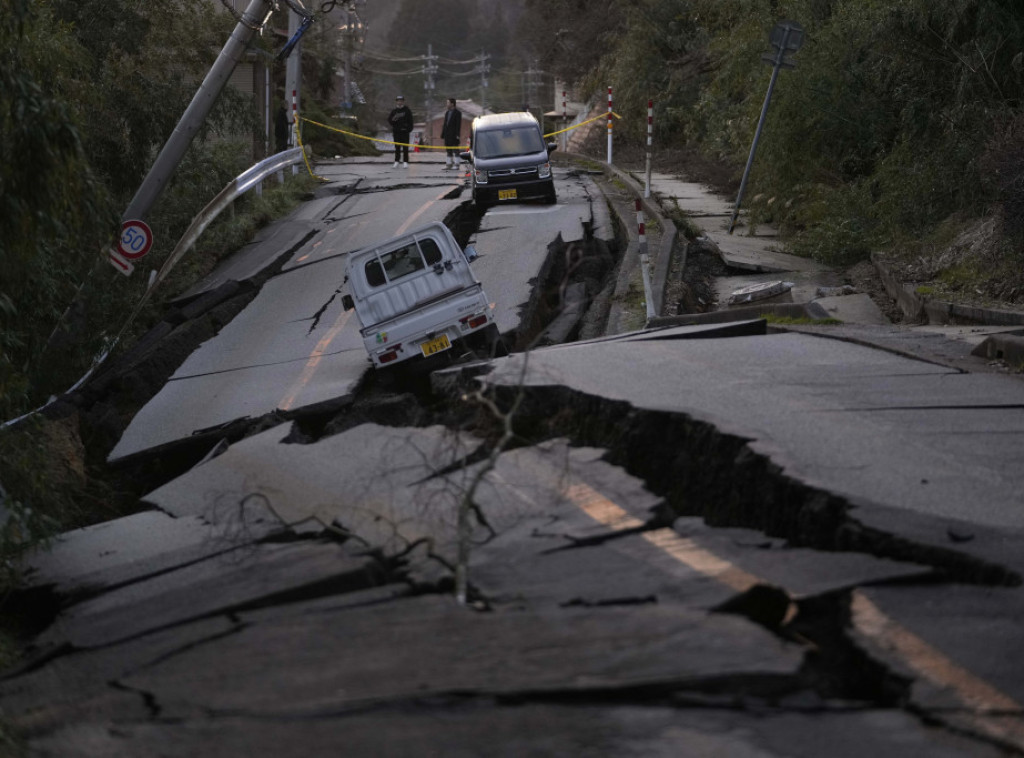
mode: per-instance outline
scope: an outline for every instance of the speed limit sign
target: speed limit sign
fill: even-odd
[[[153,233],[149,226],[142,220],[127,220],[122,223],[121,234],[118,243],[118,251],[126,260],[136,260],[141,258],[149,252],[153,242]]]

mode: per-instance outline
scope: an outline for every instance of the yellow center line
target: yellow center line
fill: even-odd
[[[643,539],[701,574],[717,580],[741,593],[762,582],[755,576],[746,572],[727,561],[697,545],[692,539],[681,537],[671,527],[642,533]],[[616,531],[641,527],[644,522],[631,516],[622,508],[586,484],[578,483],[568,487],[565,492],[566,496],[586,513],[600,523]]]
[[[962,702],[977,712],[957,716],[963,721],[989,736],[1010,742],[1018,747],[1024,747],[1024,706],[961,666],[886,615],[859,590],[855,590],[852,599],[852,622],[857,630],[883,648],[893,650],[915,671],[935,686],[952,690]],[[678,535],[671,527],[642,533],[644,539],[691,568],[740,592],[745,591],[764,581],[698,545],[692,540]],[[639,528],[643,523],[587,484],[577,483],[564,488],[565,496],[593,519],[614,531]]]
[[[950,659],[940,651],[887,616],[861,590],[854,590],[851,607],[853,627],[883,649],[894,650],[913,670],[937,687],[953,690],[961,701],[977,712],[965,715],[966,720],[988,735],[1011,742],[1019,747],[1024,747],[1024,722],[1021,718],[1024,707],[1018,702]]]
[[[316,371],[322,357],[326,352],[331,342],[344,327],[348,320],[350,312],[343,310],[332,327],[317,344],[313,350],[301,374],[290,387],[278,405],[279,410],[290,410],[296,402],[298,396],[312,378]],[[395,231],[395,236],[401,235],[432,205],[451,191],[446,189],[433,199],[429,200],[408,217],[404,223]],[[313,247],[320,245],[322,241],[318,241]]]
[[[413,213],[407,219],[395,232],[395,236],[399,236],[409,229],[414,222],[432,205],[440,200],[449,193],[452,189],[445,189],[433,199],[429,200],[422,205]]]
[[[298,396],[314,375],[321,360],[334,338],[341,332],[348,320],[351,312],[343,310],[331,328],[317,344],[313,350],[301,374],[289,388],[285,395],[278,404],[278,408],[282,410],[291,410]]]

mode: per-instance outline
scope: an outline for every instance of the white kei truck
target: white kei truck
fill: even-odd
[[[452,357],[462,357],[469,349],[484,358],[497,343],[499,336],[493,315],[493,308],[470,266],[470,260],[477,255],[471,245],[462,250],[448,228],[442,222],[435,222],[381,243],[365,247],[350,254],[346,266],[347,293],[341,298],[345,310],[354,309],[361,325],[360,333],[374,368],[390,367],[415,359],[422,360],[445,353]]]

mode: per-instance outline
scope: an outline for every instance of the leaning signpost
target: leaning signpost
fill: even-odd
[[[800,49],[804,40],[804,31],[799,23],[792,21],[781,21],[771,32],[770,41],[774,49],[773,52],[762,55],[762,61],[773,65],[773,70],[755,134],[742,178],[735,206],[728,230],[729,234],[733,232],[739,212],[742,199],[752,166],[758,143],[760,138],[775,85],[782,68],[795,68],[796,64],[788,55]]]

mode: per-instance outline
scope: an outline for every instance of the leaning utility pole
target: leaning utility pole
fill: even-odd
[[[733,233],[740,210],[742,200],[765,122],[773,91],[782,68],[794,68],[797,64],[788,56],[799,50],[804,40],[804,29],[799,23],[792,21],[782,21],[771,31],[770,40],[775,52],[762,55],[762,61],[773,66],[773,70],[745,168],[742,177],[734,209],[728,229],[729,235]]]
[[[144,220],[179,164],[194,137],[205,121],[236,65],[242,58],[251,40],[267,20],[274,4],[265,0],[252,0],[240,19],[227,42],[210,70],[122,216],[122,220]]]

